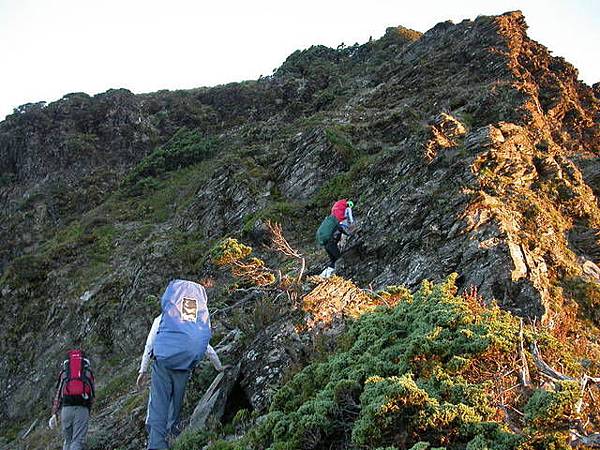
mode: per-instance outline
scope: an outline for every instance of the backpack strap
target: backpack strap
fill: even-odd
[[[91,366],[90,361],[85,357],[83,363],[84,364],[82,372],[82,377],[83,381],[89,385],[91,392],[91,399],[95,398],[95,380]]]
[[[95,390],[93,372],[92,374],[91,370],[87,369],[88,370],[85,370],[82,377],[83,381],[89,385],[91,392],[91,399],[95,398]]]

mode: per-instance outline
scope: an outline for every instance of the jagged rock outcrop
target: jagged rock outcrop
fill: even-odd
[[[197,425],[231,421],[240,408],[264,412],[274,391],[290,370],[308,360],[314,337],[298,334],[290,302],[251,295],[209,260],[210,249],[219,238],[229,235],[243,236],[273,268],[289,264],[263,250],[266,219],[277,220],[306,259],[309,273],[319,273],[326,259],[314,242],[314,231],[337,197],[353,197],[359,226],[337,272],[373,290],[401,283],[414,290],[425,278],[438,281],[457,271],[460,291],[476,287],[479,295],[519,314],[552,326],[560,321],[564,310],[588,311],[598,306],[579,288],[598,281],[600,215],[597,199],[600,101],[597,90],[577,80],[577,70],[528,37],[520,11],[453,24],[445,21],[422,35],[401,27],[388,29],[383,39],[335,50],[320,46],[292,54],[272,77],[211,88],[135,95],[121,89],[92,97],[73,93],[53,104],[25,105],[0,124],[0,268],[0,313],[11,320],[0,332],[0,420],[7,425],[0,442],[10,448],[41,448],[58,442],[43,426],[56,367],[65,348],[80,342],[90,352],[97,368],[99,394],[89,448],[141,448],[146,395],[133,390],[139,354],[153,317],[159,312],[157,298],[171,276],[201,279],[208,285],[216,343],[222,341],[221,357],[234,367],[207,397],[191,421]],[[203,365],[191,384],[184,416],[189,417],[216,374]],[[232,330],[240,330],[234,345],[225,340]],[[26,440],[19,438],[37,420]]]

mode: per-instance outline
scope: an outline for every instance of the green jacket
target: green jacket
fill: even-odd
[[[324,245],[332,236],[334,232],[339,225],[338,220],[332,215],[325,218],[319,227],[316,233],[316,240],[319,245]]]

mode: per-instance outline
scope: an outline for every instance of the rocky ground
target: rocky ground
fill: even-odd
[[[493,302],[567,341],[580,342],[588,357],[575,357],[572,365],[556,360],[575,376],[597,373],[600,235],[598,147],[600,143],[598,90],[578,81],[576,69],[527,37],[525,20],[519,11],[455,24],[445,22],[422,34],[401,27],[388,29],[380,40],[335,50],[320,46],[293,53],[271,77],[209,88],[138,95],[119,89],[92,97],[82,93],[69,94],[55,103],[22,105],[0,125],[0,294],[0,309],[7,325],[0,330],[1,444],[8,448],[59,448],[59,437],[45,428],[56,371],[66,348],[79,344],[86,348],[95,366],[99,392],[90,431],[89,449],[143,448],[146,393],[133,388],[142,348],[153,317],[159,313],[158,298],[171,277],[201,280],[208,287],[216,345],[223,360],[233,366],[193,412],[217,374],[208,365],[198,368],[184,406],[186,421],[224,435],[238,435],[241,411],[258,418],[268,410],[273,394],[301,368],[335,350],[344,320],[332,330],[307,330],[302,300],[316,286],[306,279],[291,289],[258,287],[214,263],[214,248],[225,236],[250,245],[276,277],[295,279],[299,274],[299,260],[271,250],[267,221],[281,222],[285,237],[307,262],[305,274],[319,273],[327,258],[314,242],[314,231],[335,199],[354,198],[359,227],[338,267],[338,273],[370,293],[398,284],[414,292],[426,278],[439,283],[455,271],[457,293],[476,291],[485,304]]]

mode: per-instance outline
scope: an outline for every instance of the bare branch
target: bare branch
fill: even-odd
[[[523,324],[523,320],[521,317],[520,322],[520,347],[519,354],[521,362],[520,375],[521,381],[524,387],[531,387],[531,380],[527,362],[525,355],[524,346]]]
[[[300,260],[301,266],[299,274],[297,278],[297,283],[300,283],[305,270],[306,262],[302,254],[291,246],[283,234],[282,228],[280,224],[275,222],[267,221],[266,225],[270,232],[274,249],[288,257]]]
[[[592,448],[600,448],[600,433],[596,433],[586,436],[580,434],[574,430],[570,430],[572,440],[571,442],[571,446],[576,447],[582,445]]]
[[[302,259],[302,255],[298,251],[291,247],[291,246],[285,238],[283,234],[282,228],[280,224],[275,222],[267,221],[266,225],[269,230],[271,234],[272,240],[273,245],[276,250],[287,256],[298,259]]]
[[[550,367],[542,358],[536,342],[531,345],[531,349],[535,363],[542,374],[554,381],[579,381],[581,388],[581,394],[580,398],[576,404],[575,409],[576,413],[580,413],[583,407],[584,397],[585,391],[589,383],[600,383],[600,377],[592,377],[585,375],[579,380],[565,375]]]
[[[258,292],[257,290],[252,290],[250,293],[240,300],[233,304],[223,308],[219,309],[216,310],[211,313],[212,316],[217,316],[244,304],[249,301],[252,300],[256,299]]]
[[[554,381],[575,381],[575,379],[571,377],[565,375],[559,372],[551,367],[542,359],[540,351],[537,345],[537,342],[533,342],[530,347],[534,361],[536,365],[542,374]]]
[[[499,409],[500,407],[504,413],[504,422],[506,423],[513,433],[520,434],[522,434],[522,429],[511,419],[510,414],[508,410],[508,405],[499,405]]]
[[[581,378],[580,382],[581,388],[581,397],[579,401],[577,402],[576,407],[576,413],[580,413],[583,406],[583,402],[586,388],[587,388],[588,383],[594,383],[596,384],[600,382],[600,378],[596,377],[591,377],[587,375],[585,375]]]

